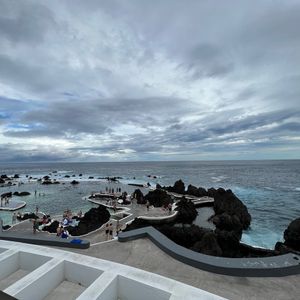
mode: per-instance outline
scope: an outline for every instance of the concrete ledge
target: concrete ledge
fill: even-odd
[[[44,257],[45,253],[50,260],[43,263],[40,261],[39,266],[16,281],[12,281],[4,291],[6,293],[16,298],[25,300],[42,299],[46,296],[52,299],[68,299],[95,300],[119,299],[144,300],[177,300],[181,299],[192,300],[224,300],[226,299],[205,291],[162,276],[131,267],[89,256],[82,255],[53,248],[49,248],[0,240],[0,247],[9,251],[14,258],[17,252],[22,254],[19,261],[19,269],[27,269],[23,264],[27,263],[29,267],[35,261],[35,257]],[[7,255],[1,260],[6,251],[0,255],[0,270],[2,270],[3,264],[7,264],[7,270],[11,273],[18,268],[13,261],[7,260]]]
[[[11,232],[12,233],[1,233],[0,231],[0,240],[5,240],[18,242],[32,244],[48,246],[54,246],[72,248],[86,249],[90,247],[90,242],[86,240],[82,240],[81,244],[72,243],[70,242],[74,239],[78,239],[76,237],[67,239],[63,239],[55,236],[45,234],[41,234],[37,233],[36,235],[30,234],[23,234]]]
[[[0,210],[5,211],[13,211],[18,210],[26,206],[27,203],[25,201],[17,200],[10,200],[8,204],[9,205],[0,206]]]
[[[192,251],[177,244],[172,241],[153,227],[146,227],[125,232],[120,232],[117,239],[121,242],[147,237],[162,250],[174,258],[182,262],[203,270],[219,274],[243,277],[277,277],[300,274],[300,256],[292,253],[278,256],[258,258],[228,258],[211,256]]]

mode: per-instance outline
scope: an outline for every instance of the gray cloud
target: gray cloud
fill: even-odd
[[[169,156],[182,159],[210,158],[231,155],[255,158],[260,152],[276,156],[285,155],[294,157],[300,154],[299,115],[300,42],[298,31],[300,24],[300,4],[297,0],[282,3],[266,0],[259,3],[230,1],[161,1],[154,3],[133,0],[115,1],[41,1],[29,0],[25,2],[2,0],[0,5],[0,142],[5,146],[0,149],[3,160],[70,160],[74,157],[85,160],[114,158],[113,153],[119,159],[160,159]]]
[[[45,40],[48,29],[55,26],[55,22],[53,14],[48,8],[39,3],[31,3],[30,1],[22,2],[15,0],[2,0],[0,4],[0,36],[9,40],[10,42],[17,43],[21,42],[26,43],[39,43]]]

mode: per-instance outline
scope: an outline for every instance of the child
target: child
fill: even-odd
[[[61,235],[61,238],[66,238],[67,239],[69,235],[69,232],[65,229],[64,229]]]

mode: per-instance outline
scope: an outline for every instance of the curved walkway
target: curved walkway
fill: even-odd
[[[228,258],[211,256],[199,253],[180,246],[169,239],[164,235],[151,226],[138,229],[119,233],[118,240],[121,242],[147,237],[157,245],[161,249],[173,257],[182,262],[197,268],[220,274],[243,277],[276,277],[300,274],[300,256],[292,253],[278,256],[259,258]]]

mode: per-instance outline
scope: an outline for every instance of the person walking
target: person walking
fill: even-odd
[[[3,232],[3,220],[0,216],[0,231]]]
[[[114,224],[110,223],[109,228],[109,238],[112,239],[113,239],[113,225]]]
[[[39,225],[38,220],[36,219],[34,219],[33,222],[33,234],[36,234],[37,229],[38,231]]]
[[[14,212],[12,216],[12,224],[15,224],[17,219],[17,216],[15,212]]]
[[[105,226],[105,230],[106,240],[110,239],[109,238],[109,225],[108,222]]]

